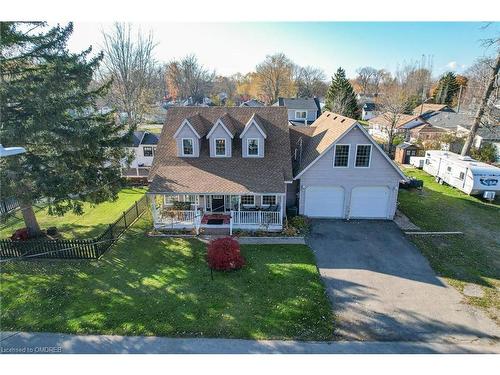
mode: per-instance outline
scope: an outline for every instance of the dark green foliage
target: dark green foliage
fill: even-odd
[[[67,41],[73,30],[71,23],[64,27],[58,26],[49,28],[43,23],[22,23],[2,22],[0,26],[1,43],[0,50],[0,99],[1,125],[0,136],[4,146],[21,146],[27,149],[27,153],[18,156],[1,159],[1,197],[14,196],[24,203],[30,203],[46,197],[49,201],[49,213],[62,216],[67,210],[81,215],[84,202],[98,203],[115,198],[120,188],[120,160],[126,156],[122,146],[128,135],[121,126],[114,123],[113,113],[101,114],[95,102],[107,92],[110,83],[99,87],[92,84],[92,78],[102,58],[102,54],[90,58],[90,48],[80,53],[70,53],[66,47]]]
[[[407,114],[413,114],[413,110],[417,107],[422,104],[422,99],[420,95],[412,95],[408,98],[406,107],[404,113]]]
[[[453,72],[448,72],[439,79],[438,85],[435,90],[433,95],[433,99],[435,103],[441,104],[452,105],[453,100],[459,89],[459,85],[456,76]]]
[[[300,235],[306,235],[309,233],[310,229],[310,222],[308,218],[304,216],[294,216],[288,220],[288,225],[295,228]]]
[[[359,114],[359,109],[357,104],[356,97],[354,90],[348,79],[346,78],[345,71],[340,67],[332,78],[332,82],[328,89],[325,99],[325,109],[332,112],[351,118],[357,118]]]
[[[477,160],[491,163],[496,161],[498,154],[497,156],[497,151],[494,145],[490,143],[486,143],[479,148],[472,147],[471,152],[471,157]]]

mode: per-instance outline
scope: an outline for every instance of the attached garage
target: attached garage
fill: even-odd
[[[387,218],[391,203],[390,196],[390,192],[388,188],[384,186],[360,186],[352,188],[350,204],[350,218],[370,218],[377,219],[375,218],[385,219]]]
[[[393,219],[396,211],[399,182],[408,179],[404,174],[384,152],[357,121],[327,111],[322,114],[314,124],[306,128],[290,127],[290,134],[296,138],[291,141],[292,150],[296,146],[293,155],[297,155],[294,177],[299,214],[314,218],[351,219]]]
[[[337,186],[310,186],[305,191],[305,215],[311,217],[334,218],[340,218],[344,217],[344,188]]]

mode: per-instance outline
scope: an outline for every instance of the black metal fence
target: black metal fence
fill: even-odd
[[[70,240],[56,239],[52,240],[42,239],[33,239],[24,241],[5,239],[0,240],[0,259],[17,258],[41,258],[82,259],[97,259],[104,254],[107,249],[114,243],[127,228],[131,225],[147,210],[148,206],[147,196],[146,195],[137,201],[126,211],[99,236],[91,239],[80,239]]]
[[[8,213],[18,208],[19,207],[19,203],[15,197],[10,197],[0,201],[0,215],[3,215]]]

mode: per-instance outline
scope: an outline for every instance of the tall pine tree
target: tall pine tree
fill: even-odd
[[[459,89],[459,84],[457,80],[456,76],[453,72],[449,72],[441,77],[435,90],[433,96],[433,101],[438,104],[445,104],[451,106],[454,98],[457,94]]]
[[[116,199],[121,184],[120,173],[120,162],[126,155],[122,146],[129,135],[121,125],[115,123],[112,113],[103,115],[97,107],[96,100],[105,94],[110,84],[92,88],[92,78],[102,58],[102,54],[89,58],[91,49],[76,54],[68,52],[66,45],[73,28],[71,23],[64,27],[57,26],[50,28],[44,23],[24,23],[2,22],[0,26],[0,107],[1,119],[0,138],[4,146],[22,146],[28,151],[24,154],[0,159],[1,198],[15,196],[20,203],[25,223],[31,236],[39,235],[40,231],[32,206],[33,202],[43,198],[49,203],[49,213],[61,215],[70,210],[78,214],[83,213],[83,202],[99,203],[108,200]]]
[[[325,109],[343,116],[354,118],[358,118],[358,107],[354,90],[348,79],[347,80],[345,72],[340,66],[332,79],[331,85],[329,87],[325,99]]]

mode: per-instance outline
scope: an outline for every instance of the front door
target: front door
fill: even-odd
[[[224,212],[224,196],[222,195],[213,195],[212,198],[212,212]]]

